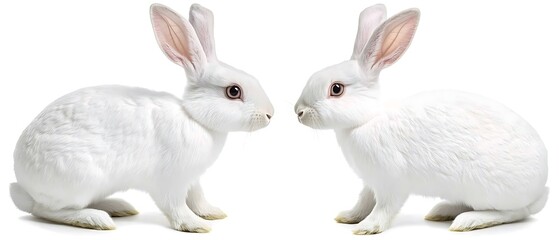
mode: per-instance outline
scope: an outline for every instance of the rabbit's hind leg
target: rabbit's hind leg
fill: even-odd
[[[65,209],[53,210],[43,206],[40,204],[35,204],[32,211],[32,214],[38,217],[46,219],[55,222],[69,225],[78,227],[94,229],[99,230],[111,230],[115,229],[115,225],[112,219],[106,212],[95,209],[88,208],[80,209]]]
[[[504,211],[494,210],[472,211],[463,213],[457,216],[448,230],[455,231],[468,231],[490,227],[506,223],[509,223],[521,220],[529,216],[529,212],[527,208],[516,210],[508,210]]]

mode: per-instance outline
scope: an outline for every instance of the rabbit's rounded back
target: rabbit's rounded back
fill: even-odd
[[[544,144],[534,128],[514,112],[490,99],[473,94],[454,91],[432,91],[416,95],[400,103],[397,108],[389,109],[364,125],[350,130],[336,130],[338,140],[344,151],[351,155],[353,169],[361,178],[375,186],[382,184],[420,195],[438,197],[452,201],[463,202],[476,209],[518,209],[526,206],[537,200],[544,190],[547,179],[547,152]]]

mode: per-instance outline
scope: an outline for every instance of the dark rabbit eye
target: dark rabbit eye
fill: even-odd
[[[226,96],[230,99],[240,99],[242,95],[242,91],[240,87],[236,85],[231,85],[226,88]]]
[[[336,96],[334,97],[341,96],[343,94],[344,90],[344,85],[340,83],[333,83],[330,88],[330,96]]]

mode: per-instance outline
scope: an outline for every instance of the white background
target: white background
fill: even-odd
[[[277,110],[269,127],[251,134],[231,133],[220,158],[201,179],[209,200],[229,214],[227,219],[214,222],[212,233],[192,234],[174,231],[146,194],[135,191],[117,194],[133,204],[140,212],[138,216],[116,219],[117,229],[113,231],[95,231],[48,223],[17,210],[9,198],[8,183],[15,181],[12,152],[20,133],[47,104],[66,93],[82,87],[106,84],[140,86],[181,96],[186,79],[182,70],[167,60],[157,46],[152,32],[148,11],[151,1],[19,1],[3,2],[0,7],[0,121],[0,176],[1,238],[33,239],[33,235],[43,238],[72,239],[121,239],[125,238],[166,239],[354,239],[419,238],[442,239],[458,238],[523,239],[537,235],[552,238],[557,232],[552,213],[559,212],[557,201],[558,114],[557,107],[558,30],[559,15],[553,1],[421,1],[386,1],[389,16],[410,7],[420,8],[422,12],[419,28],[411,48],[398,63],[385,70],[381,77],[383,94],[388,99],[404,97],[420,91],[445,88],[457,89],[482,94],[504,103],[526,118],[539,132],[548,147],[551,193],[546,209],[526,221],[467,233],[455,233],[447,230],[449,223],[432,223],[423,220],[423,216],[438,200],[419,197],[411,197],[387,232],[363,238],[351,235],[351,226],[338,224],[333,220],[337,212],[352,207],[361,188],[360,182],[345,163],[332,132],[312,130],[298,123],[292,109],[308,77],[317,70],[350,58],[360,10],[374,4],[376,0],[313,2],[292,0],[272,1],[207,1],[197,1],[214,11],[217,51],[219,59],[257,76]],[[186,16],[192,1],[161,1]]]

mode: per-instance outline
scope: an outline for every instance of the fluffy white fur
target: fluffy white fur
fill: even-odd
[[[406,10],[383,22],[386,13],[384,5],[375,5],[362,12],[353,55],[351,59],[315,73],[308,82],[295,108],[301,122],[313,128],[335,130],[338,142],[349,165],[363,181],[364,187],[358,202],[353,209],[340,213],[336,220],[343,223],[359,223],[354,230],[354,234],[375,234],[386,230],[410,194],[438,197],[447,200],[433,208],[425,219],[439,221],[454,220],[449,229],[455,231],[467,231],[520,220],[538,212],[543,208],[547,199],[547,151],[536,131],[522,118],[504,106],[491,100],[473,94],[451,91],[429,92],[414,96],[395,104],[386,104],[379,98],[378,80],[379,72],[396,61],[405,51],[411,42],[419,20],[419,9]],[[338,97],[329,95],[332,82],[345,85],[344,93]],[[361,40],[365,30],[371,33],[368,41]]]
[[[62,97],[45,108],[22,133],[14,153],[15,171],[18,182],[11,185],[11,196],[17,207],[36,216],[62,223],[94,229],[113,229],[115,226],[110,216],[126,216],[138,213],[131,205],[121,200],[105,198],[114,193],[132,188],[148,192],[176,230],[194,232],[206,232],[210,230],[208,222],[203,219],[218,219],[226,216],[221,210],[211,205],[205,199],[198,179],[219,156],[229,131],[252,131],[267,126],[273,113],[273,107],[257,80],[250,75],[218,61],[215,52],[213,36],[213,17],[212,12],[195,3],[190,10],[190,22],[163,5],[155,4],[151,6],[151,17],[158,42],[163,50],[172,61],[185,68],[189,80],[183,99],[161,92],[156,92],[145,89],[120,86],[102,86],[82,89]],[[226,97],[226,87],[237,84],[242,90],[242,98],[233,100]]]

